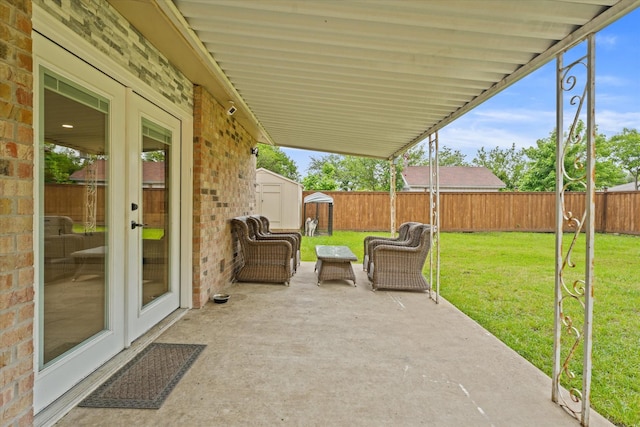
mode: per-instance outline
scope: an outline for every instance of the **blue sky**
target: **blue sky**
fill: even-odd
[[[439,144],[463,152],[468,162],[473,159],[479,148],[484,147],[487,151],[495,147],[508,148],[514,143],[517,148],[534,146],[537,140],[548,137],[555,126],[555,61],[552,61],[439,131]],[[624,127],[640,130],[640,8],[632,12],[597,33],[596,38],[596,122],[599,132],[609,137],[622,131]],[[283,151],[295,162],[302,177],[306,175],[311,157],[319,158],[327,154],[316,152],[282,147]],[[578,46],[567,54],[566,58],[584,56],[584,46]]]

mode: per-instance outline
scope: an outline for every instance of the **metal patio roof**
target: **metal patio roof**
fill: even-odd
[[[153,0],[142,2],[111,0],[112,4],[196,83],[206,86],[221,104],[238,107],[237,117],[260,140],[281,146],[382,158],[392,158],[554,58],[556,54],[639,6],[640,0],[372,0],[350,1],[250,0]]]

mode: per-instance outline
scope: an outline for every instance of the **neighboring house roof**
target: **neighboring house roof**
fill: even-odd
[[[621,191],[619,192],[626,191],[637,191],[634,182],[630,182],[630,183],[623,184],[612,187],[607,189],[607,191],[612,192]]]
[[[105,182],[105,172],[106,160],[97,160],[90,166],[96,168],[96,180],[99,182]],[[71,174],[69,177],[70,180],[76,182],[86,182],[87,178],[87,172],[88,166],[86,166],[81,169]]]
[[[506,184],[485,167],[445,166],[439,167],[439,184],[441,189],[445,188],[467,188],[490,189],[498,189],[505,188]],[[410,188],[429,188],[430,166],[409,166],[404,169],[402,173],[406,186]]]
[[[165,162],[153,162],[146,161],[142,162],[143,168],[143,184],[164,184],[165,180]],[[95,161],[96,173],[96,182],[104,182],[106,174],[105,171],[106,161],[101,159]],[[77,171],[70,175],[69,179],[75,182],[86,182],[87,178],[87,166]]]
[[[258,176],[261,174],[266,174],[275,177],[275,178],[289,182],[299,186],[302,186],[302,184],[274,172],[264,168],[257,168],[256,172]]]

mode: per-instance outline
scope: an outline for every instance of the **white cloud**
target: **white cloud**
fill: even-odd
[[[618,44],[618,40],[617,36],[608,34],[598,33],[596,36],[596,40],[597,46],[610,48],[615,46]]]
[[[505,149],[510,148],[514,143],[517,149],[535,145],[537,140],[548,137],[555,126],[555,111],[529,109],[523,108],[509,108],[495,109],[478,109],[457,120],[440,131],[439,136],[440,145],[459,150],[467,156],[467,160],[474,158],[481,146],[488,150],[498,147]]]
[[[630,84],[628,80],[619,76],[609,75],[598,75],[596,78],[596,91],[600,84],[601,85],[616,87],[624,87]]]
[[[510,148],[514,143],[517,149],[534,145],[536,140],[547,136],[551,129],[544,131],[539,134],[533,132],[519,131],[517,129],[504,127],[469,127],[449,125],[439,132],[439,140],[440,146],[445,146],[460,151],[467,156],[467,160],[473,159],[479,149],[483,147],[488,150],[498,147],[505,149]]]
[[[555,117],[555,113],[548,111],[511,108],[513,109],[479,111],[471,114],[471,115],[479,118],[479,122],[490,122],[503,123],[513,125],[519,123],[533,123]]]
[[[640,111],[636,112],[626,112],[622,113],[617,111],[609,110],[603,110],[601,111],[596,111],[596,124],[597,122],[599,132],[609,136],[622,132],[623,128],[640,129]]]

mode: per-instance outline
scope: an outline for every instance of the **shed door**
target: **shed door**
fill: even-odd
[[[269,219],[271,229],[272,228],[282,228],[282,191],[281,184],[261,184],[261,214]]]

